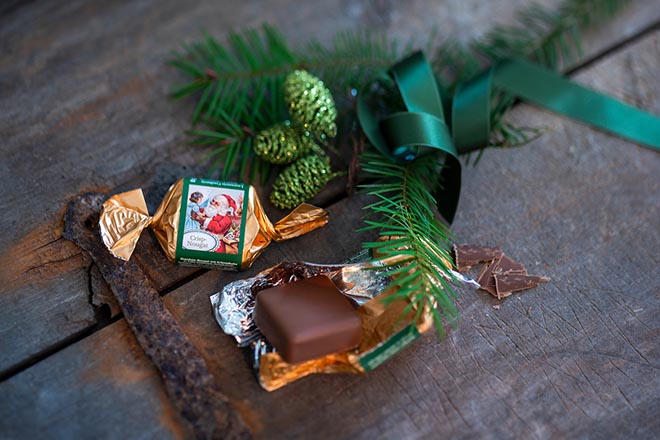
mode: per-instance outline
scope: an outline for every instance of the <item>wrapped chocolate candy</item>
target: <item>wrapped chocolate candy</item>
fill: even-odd
[[[282,241],[302,235],[326,224],[328,220],[327,211],[308,204],[301,204],[284,218],[274,224],[267,218],[253,187],[248,184],[189,178],[178,181],[170,187],[163,201],[153,216],[149,216],[142,191],[138,189],[110,197],[104,204],[99,223],[102,239],[112,254],[121,259],[129,260],[142,231],[148,226],[152,228],[168,259],[181,265],[228,270],[241,270],[249,268],[262,251],[273,241]]]
[[[247,350],[260,384],[266,391],[273,391],[310,374],[321,373],[365,373],[372,370],[409,345],[432,326],[433,320],[427,307],[419,314],[409,308],[410,301],[385,299],[395,292],[387,288],[391,280],[386,269],[392,261],[382,261],[337,265],[322,265],[299,262],[285,262],[266,270],[251,278],[230,283],[210,298],[216,319],[224,332],[234,337],[239,346]],[[327,297],[319,302],[319,290],[336,290],[323,295],[342,295],[354,305],[354,311],[336,310],[330,312],[317,310],[336,306],[329,305]],[[259,300],[260,295],[274,295],[279,295],[271,305]],[[310,302],[301,305],[302,294],[310,295]],[[295,300],[283,298],[283,293],[294,294]],[[295,310],[277,310],[292,306]],[[357,336],[353,319],[357,319]],[[325,278],[322,284],[318,281],[319,277]],[[302,288],[304,293],[295,292]],[[350,317],[353,312],[358,318]]]

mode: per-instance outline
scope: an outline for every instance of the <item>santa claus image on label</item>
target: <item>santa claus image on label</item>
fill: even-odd
[[[243,198],[243,192],[224,189],[213,188],[190,185],[186,214],[186,219],[184,231],[184,248],[198,250],[203,250],[221,253],[236,254],[238,250],[238,244],[240,237],[240,229]]]

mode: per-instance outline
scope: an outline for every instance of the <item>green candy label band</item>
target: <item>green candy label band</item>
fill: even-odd
[[[399,331],[390,338],[362,356],[359,360],[360,365],[363,367],[365,372],[369,372],[377,367],[408,346],[420,336],[420,333],[413,322]]]
[[[180,210],[179,231],[177,239],[176,262],[182,265],[228,270],[236,270],[240,268],[244,242],[245,220],[243,208],[248,196],[248,185],[237,183],[190,178],[184,180],[182,191],[182,205]]]

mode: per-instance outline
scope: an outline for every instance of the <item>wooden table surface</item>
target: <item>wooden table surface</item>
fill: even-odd
[[[660,430],[660,154],[528,105],[518,105],[509,116],[518,124],[547,127],[544,136],[519,150],[487,150],[478,166],[465,168],[461,201],[453,230],[459,242],[498,245],[536,273],[552,277],[552,282],[500,302],[482,292],[459,287],[457,305],[462,319],[443,341],[433,331],[368,375],[313,375],[270,394],[262,390],[234,341],[222,333],[213,318],[208,297],[230,281],[248,276],[287,259],[333,264],[355,254],[369,234],[353,232],[361,223],[362,196],[346,197],[338,184],[316,199],[332,213],[328,226],[298,239],[270,246],[250,271],[236,274],[171,266],[148,233],[143,236],[134,257],[161,292],[167,306],[205,358],[215,378],[258,438],[659,438]],[[168,90],[184,78],[165,63],[182,42],[199,39],[201,28],[222,39],[228,31],[269,22],[279,27],[295,46],[316,38],[327,43],[338,30],[375,29],[401,39],[424,36],[433,29],[464,41],[482,34],[496,24],[512,24],[515,10],[531,1],[312,1],[179,2],[175,1],[95,2],[9,2],[0,7],[0,207],[0,438],[186,438],[190,436],[165,393],[159,374],[140,348],[90,257],[61,236],[66,202],[85,191],[115,192],[143,187],[152,211],[173,180],[206,174],[202,149],[191,147],[185,134],[194,102],[169,100]],[[583,60],[575,66],[573,79],[660,115],[660,0],[637,0],[613,20],[585,36]],[[274,219],[283,213],[267,205]]]

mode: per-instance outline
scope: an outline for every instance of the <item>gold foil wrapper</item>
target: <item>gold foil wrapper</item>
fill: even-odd
[[[138,189],[112,196],[104,203],[99,222],[102,240],[111,253],[118,258],[128,260],[132,254],[143,230],[147,227],[151,228],[169,260],[175,261],[176,255],[180,221],[185,202],[183,192],[184,178],[171,186],[160,205],[153,216],[149,216],[142,191]],[[323,209],[303,203],[282,219],[274,224],[267,218],[253,186],[247,186],[247,196],[236,209],[246,224],[241,236],[242,246],[240,269],[247,269],[272,241],[284,241],[307,233],[326,224],[328,220],[328,213]]]
[[[247,347],[253,352],[254,366],[260,385],[267,391],[273,391],[308,375],[320,373],[353,373],[362,374],[376,367],[404,348],[433,325],[433,320],[429,310],[405,310],[411,303],[407,300],[387,300],[395,291],[386,289],[391,279],[377,267],[393,263],[389,260],[379,262],[339,265],[316,265],[308,263],[283,263],[265,271],[250,279],[233,282],[211,297],[216,319],[225,332],[234,336],[240,346]],[[347,352],[330,354],[319,358],[296,364],[288,363],[262,338],[251,317],[257,290],[322,274],[328,276],[343,294],[360,304],[357,309],[362,321],[362,339],[359,348]],[[357,299],[355,292],[360,292]]]
[[[327,224],[328,220],[328,212],[322,209],[306,203],[301,204],[286,216],[274,224],[268,219],[253,187],[249,186],[249,193],[245,235],[245,243],[242,258],[242,269],[246,269],[251,266],[254,261],[272,241],[278,242],[288,240],[303,235]]]
[[[399,332],[411,325],[416,329],[417,334],[424,333],[433,326],[432,317],[428,311],[423,311],[416,320],[414,309],[404,315],[404,310],[409,303],[408,301],[397,301],[386,303],[382,300],[389,294],[384,293],[356,309],[362,320],[362,342],[356,350],[350,352],[331,354],[298,364],[290,364],[283,360],[277,352],[266,353],[261,356],[258,373],[259,382],[266,391],[273,391],[310,374],[353,373],[361,374],[368,372],[360,361],[373,350],[385,345]],[[383,361],[396,354],[399,350],[404,348],[393,345],[390,351],[390,355],[384,354]]]

